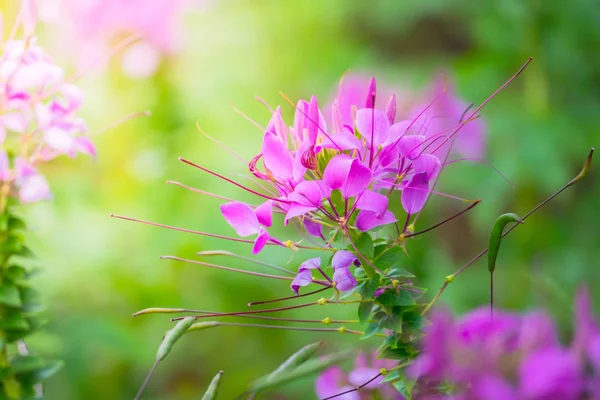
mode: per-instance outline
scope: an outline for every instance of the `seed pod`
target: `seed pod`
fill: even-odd
[[[495,222],[491,232],[489,241],[488,260],[488,268],[491,273],[495,270],[496,261],[501,243],[502,235],[505,226],[510,222],[524,223],[516,214],[512,213],[508,213],[500,216]]]
[[[278,375],[287,373],[292,371],[311,358],[317,350],[322,343],[323,342],[318,342],[307,345],[295,353],[291,356],[274,371],[266,377],[267,381],[271,380]]]
[[[195,321],[195,317],[187,317],[178,322],[175,327],[171,329],[166,333],[162,342],[158,349],[156,356],[157,360],[163,360],[168,354],[175,343]]]
[[[214,377],[209,386],[207,390],[204,394],[202,398],[202,400],[215,400],[216,398],[219,385],[221,376],[223,373],[223,371],[219,371],[217,375]]]

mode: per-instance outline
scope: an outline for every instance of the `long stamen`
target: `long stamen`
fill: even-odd
[[[290,203],[289,201],[265,195],[247,187],[228,178],[215,172],[203,167],[183,158],[179,158],[179,160],[185,163],[226,181],[251,193],[263,198],[279,202],[286,203]]]
[[[201,256],[227,256],[251,262],[260,265],[268,267],[294,276],[297,275],[293,272],[278,266],[255,259],[248,257],[236,254],[228,251],[215,250],[213,251],[205,251],[197,252],[196,255]]]
[[[536,206],[521,218],[521,221],[524,221],[530,216],[565,190],[576,183],[584,177],[589,169],[595,149],[593,147],[589,153],[585,163],[580,173],[556,192]],[[472,265],[489,251],[489,248],[485,248],[468,262],[460,268],[453,274],[446,277],[443,284],[434,297],[426,306],[420,315],[424,315],[433,305],[452,281],[460,274],[465,271],[468,267]],[[501,237],[503,238],[515,229],[519,224],[514,224],[514,225],[505,230]]]
[[[230,317],[235,317],[251,319],[257,319],[273,321],[308,323],[315,323],[328,325],[329,324],[356,324],[360,322],[357,320],[338,320],[327,317],[323,319],[304,319],[288,318],[272,317],[257,315],[240,315],[236,316],[224,315]],[[186,313],[209,314],[221,314],[218,312],[205,310],[201,310],[180,308],[150,308],[148,309],[141,310],[133,314],[134,317],[151,314],[165,314]]]
[[[196,121],[196,126],[198,131],[204,136],[218,145],[224,149],[245,165],[246,165],[246,161],[240,156],[227,146],[209,135],[201,129],[199,125],[199,121]]]
[[[481,203],[481,200],[475,200],[472,204],[465,209],[459,212],[428,228],[421,231],[410,234],[406,234],[405,238],[413,237],[419,235],[426,233],[434,229],[447,223],[456,218],[469,211],[476,206]]]
[[[362,335],[365,333],[361,331],[347,329],[343,326],[338,328],[318,328],[296,327],[290,326],[268,325],[258,324],[236,323],[231,323],[225,322],[215,321],[214,326],[246,327],[262,328],[267,329],[274,329],[287,330],[300,331],[323,332],[329,332],[346,333],[358,335]],[[194,326],[192,325],[188,330],[193,331]]]
[[[205,266],[210,268],[214,268],[234,272],[266,278],[284,280],[292,280],[295,278],[268,274],[261,273],[250,271],[232,268],[210,263],[194,260],[186,259],[174,256],[161,256],[160,259],[168,259],[188,263]]]
[[[513,188],[517,186],[513,183],[495,167],[490,163],[485,160],[477,158],[462,158],[458,159],[445,162],[444,165],[448,165],[456,163],[462,161],[474,161],[482,163],[486,165],[492,169],[504,180],[508,183],[513,187]]]
[[[256,301],[248,303],[249,307],[257,305],[259,305],[283,301],[296,299],[300,297],[303,297],[319,293],[331,288],[332,288],[332,286],[328,286],[314,291],[296,295],[287,297],[274,299],[270,300],[260,301]]]
[[[191,187],[179,182],[170,180],[167,180],[166,183],[176,185],[191,191],[194,192],[208,196],[227,201],[233,202],[237,201],[237,200],[219,195],[201,190],[196,188]]]
[[[323,305],[329,303],[329,301],[325,299],[320,299],[313,302],[298,305],[276,308],[272,309],[249,311],[245,311],[226,313],[216,313],[210,314],[193,316],[197,319],[212,317],[217,316],[226,316],[247,315],[267,313],[285,311],[317,305]],[[182,319],[186,317],[179,317],[175,318],[172,318],[171,321],[177,321]]]

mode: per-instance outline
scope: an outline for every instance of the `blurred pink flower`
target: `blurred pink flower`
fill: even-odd
[[[181,14],[191,0],[54,0],[52,7],[46,6],[46,19],[63,28],[63,38],[74,50],[80,66],[85,69],[107,60],[117,41],[130,37],[139,38],[137,42],[127,47],[122,56],[122,65],[126,74],[133,77],[146,77],[152,75],[158,67],[163,56],[173,54],[178,50],[180,43]]]

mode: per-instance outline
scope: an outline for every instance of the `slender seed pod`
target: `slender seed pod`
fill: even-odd
[[[202,400],[215,400],[217,395],[217,393],[219,386],[221,377],[223,373],[223,371],[219,371],[217,375],[214,377],[205,393],[204,394],[202,398]]]
[[[290,372],[294,370],[312,357],[323,342],[317,342],[305,346],[291,356],[274,371],[267,376],[266,380],[268,381],[273,379],[279,375],[284,374]]]
[[[161,344],[158,349],[156,356],[157,360],[163,360],[168,354],[175,343],[186,331],[194,323],[195,319],[194,317],[187,317],[177,323],[176,326],[167,332]]]
[[[491,232],[489,241],[488,262],[488,268],[491,273],[495,270],[496,261],[501,243],[502,235],[504,228],[508,223],[512,222],[523,223],[523,222],[516,214],[512,213],[507,213],[500,216],[495,222]]]

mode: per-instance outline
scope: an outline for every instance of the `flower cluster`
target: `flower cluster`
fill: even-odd
[[[488,308],[477,309],[455,321],[447,311],[438,310],[432,316],[432,324],[427,330],[423,342],[423,352],[412,367],[412,371],[422,381],[426,381],[430,398],[446,398],[436,394],[445,382],[455,399],[530,399],[534,400],[596,398],[600,397],[600,327],[592,316],[587,291],[583,290],[578,295],[575,310],[575,336],[570,346],[566,347],[560,344],[553,319],[545,312],[534,312],[523,314],[495,311],[492,317]]]
[[[37,169],[38,165],[64,154],[73,157],[79,152],[95,156],[95,148],[86,135],[87,129],[85,122],[76,115],[83,102],[83,95],[80,89],[65,78],[64,70],[53,62],[52,58],[37,44],[35,36],[26,36],[22,39],[11,38],[4,44],[0,58],[0,180],[4,182],[4,190],[1,196],[12,195],[19,198],[21,202],[35,202],[52,197],[47,182]],[[30,2],[25,2],[22,13],[29,11]],[[25,32],[31,31],[29,24],[24,24]]]
[[[448,153],[455,134],[465,123],[453,110],[449,115],[440,114],[438,101],[450,95],[441,91],[438,98],[417,112],[410,112],[398,118],[396,95],[391,95],[384,109],[376,109],[376,81],[372,78],[366,88],[367,95],[360,103],[356,103],[356,91],[342,83],[338,97],[333,101],[327,123],[314,95],[309,101],[298,100],[293,123],[289,126],[283,121],[281,107],[275,110],[266,128],[261,151],[249,164],[250,171],[267,193],[253,192],[267,201],[256,207],[240,202],[231,202],[221,206],[222,215],[241,237],[255,236],[253,253],[259,253],[267,244],[294,247],[293,243],[283,241],[270,235],[267,230],[272,224],[272,213],[284,214],[284,225],[293,224],[309,236],[324,241],[329,248],[337,235],[350,238],[350,249],[337,251],[332,259],[333,279],[322,271],[319,258],[302,262],[291,288],[295,291],[313,282],[322,284],[333,283],[339,291],[352,290],[358,284],[348,269],[352,265],[360,265],[360,256],[351,236],[365,232],[372,232],[386,225],[395,224],[399,238],[414,229],[410,219],[423,209]],[[391,209],[390,198],[394,202],[396,192],[400,192],[400,202],[405,212],[402,228],[397,223],[399,218]],[[312,270],[318,270],[326,281],[317,281],[312,278]],[[329,240],[323,230],[328,230]]]
[[[181,24],[180,15],[183,10],[190,2],[189,0],[92,0],[88,1],[72,0],[52,0],[42,10],[44,19],[59,26],[64,32],[62,40],[71,43],[81,67],[86,68],[101,61],[106,61],[113,50],[119,47],[118,40],[128,44],[121,58],[123,70],[129,76],[141,78],[152,75],[158,69],[162,56],[175,53],[179,46],[178,28]]]

